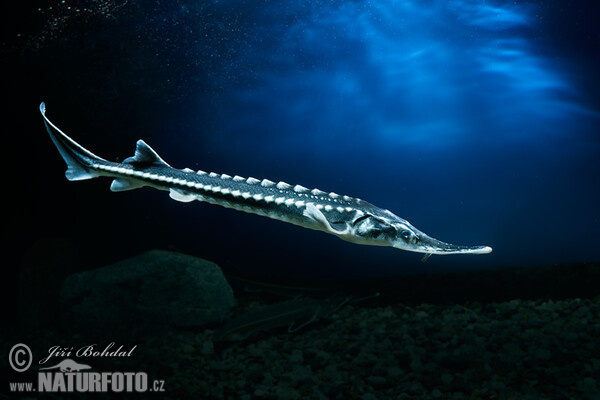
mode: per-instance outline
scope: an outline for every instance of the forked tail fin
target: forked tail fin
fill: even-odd
[[[45,103],[42,102],[39,109],[44,119],[44,123],[51,139],[57,148],[60,154],[66,163],[68,168],[65,174],[67,179],[71,181],[91,179],[102,175],[90,168],[94,162],[101,161],[106,161],[95,155],[77,143],[69,137],[50,121],[46,116],[46,110]]]

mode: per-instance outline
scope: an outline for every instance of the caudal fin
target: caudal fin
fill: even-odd
[[[39,109],[44,119],[45,127],[57,149],[67,165],[67,169],[65,173],[66,178],[71,181],[91,179],[101,175],[90,167],[94,162],[105,161],[84,148],[73,140],[63,132],[47,118],[45,103],[42,102]]]

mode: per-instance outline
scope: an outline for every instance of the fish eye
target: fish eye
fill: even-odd
[[[405,240],[410,243],[417,244],[420,239],[420,237],[416,234],[409,230],[405,229],[400,232],[401,237]]]

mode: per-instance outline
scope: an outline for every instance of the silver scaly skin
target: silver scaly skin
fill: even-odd
[[[335,235],[347,241],[359,244],[394,247],[403,250],[425,253],[424,260],[432,254],[444,255],[451,254],[482,254],[493,251],[489,246],[460,246],[446,243],[430,237],[388,210],[382,209],[362,200],[316,189],[311,190],[299,185],[293,186],[284,182],[275,182],[265,179],[245,178],[238,176],[172,168],[152,149],[142,140],[138,140],[134,156],[126,159],[121,163],[107,161],[95,155],[78,144],[65,134],[46,117],[44,102],[39,107],[48,133],[67,165],[66,176],[68,180],[82,180],[105,176],[113,178],[111,190],[116,192],[134,189],[145,186],[168,191],[173,199],[185,202],[197,200],[267,217]]]

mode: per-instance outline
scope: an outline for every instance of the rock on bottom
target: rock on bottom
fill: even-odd
[[[108,266],[68,276],[61,289],[61,322],[64,329],[98,336],[127,337],[134,337],[149,330],[167,329],[174,326],[187,327],[205,326],[220,322],[234,304],[233,292],[217,265],[203,259],[168,251],[153,250]]]

